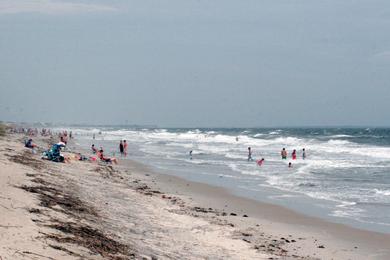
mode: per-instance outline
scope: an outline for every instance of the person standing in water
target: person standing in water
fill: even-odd
[[[125,158],[127,155],[128,145],[125,139],[123,142],[124,152]]]
[[[124,146],[122,140],[120,140],[119,148],[121,156],[125,155],[124,154]]]
[[[252,152],[251,147],[248,147],[248,161],[253,161],[252,154]]]
[[[293,163],[289,162],[288,167],[291,168],[292,168],[292,164]]]
[[[306,152],[304,147],[302,150],[302,159],[305,160],[306,158]]]
[[[296,150],[294,149],[292,153],[292,160],[296,160]]]
[[[193,159],[192,154],[193,151],[192,150],[189,152],[190,160],[192,160]]]
[[[98,149],[96,149],[94,144],[92,144],[91,149],[93,154],[96,154],[97,150]]]
[[[281,152],[281,155],[282,159],[287,159],[287,152],[285,148],[283,148]]]

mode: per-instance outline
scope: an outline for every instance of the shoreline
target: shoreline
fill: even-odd
[[[196,259],[208,257],[215,259],[347,259],[389,259],[390,246],[385,242],[390,240],[390,235],[351,228],[342,224],[337,224],[306,216],[283,207],[239,197],[222,188],[189,181],[177,177],[155,172],[148,166],[130,160],[113,166],[74,161],[69,164],[56,163],[40,160],[40,156],[28,153],[21,142],[21,135],[10,135],[1,141],[3,158],[0,162],[2,170],[9,166],[12,172],[1,170],[1,188],[13,190],[6,201],[12,205],[22,197],[25,205],[15,209],[5,205],[7,209],[0,207],[0,213],[5,217],[0,224],[14,226],[14,219],[3,213],[10,211],[14,214],[30,220],[23,224],[17,223],[19,233],[2,235],[0,241],[15,241],[15,246],[11,248],[0,247],[0,256],[10,260],[16,251],[23,252],[23,247],[27,245],[31,247],[30,251],[56,259],[77,259],[77,255],[93,259],[113,259],[120,256],[120,259]],[[56,229],[54,242],[59,243],[53,245],[53,237],[42,239],[42,233],[53,234],[53,227],[72,221],[66,226],[77,230],[77,223],[93,230],[100,240],[108,241],[114,250],[107,252],[89,246],[84,237],[77,233],[72,235],[79,240],[72,240],[63,234],[63,229]],[[31,193],[32,186],[41,189],[45,186],[55,193]],[[31,230],[31,240],[25,243],[19,243],[25,230]],[[62,201],[58,199],[65,195],[77,203],[70,208]],[[47,206],[42,200],[48,194],[54,198]],[[49,141],[37,136],[37,140],[42,147]],[[24,191],[14,186],[18,175],[18,186],[25,185]],[[10,158],[18,158],[23,161],[10,161]],[[57,222],[51,223],[55,217]],[[64,194],[57,198],[57,194]]]
[[[245,220],[256,224],[259,220],[265,233],[271,234],[276,237],[287,237],[291,236],[312,237],[316,238],[306,245],[304,251],[309,252],[308,247],[326,245],[335,248],[339,247],[339,250],[353,250],[361,253],[361,249],[367,252],[372,251],[372,255],[362,256],[362,259],[388,259],[390,256],[390,246],[387,241],[390,241],[390,234],[356,228],[345,224],[332,222],[316,217],[309,216],[285,207],[244,197],[234,194],[225,188],[188,180],[177,176],[156,172],[148,166],[128,159],[131,164],[138,164],[138,166],[154,176],[157,184],[155,187],[160,187],[165,191],[179,196],[183,196],[193,203],[201,205],[205,208],[211,208],[220,210],[228,214],[232,213],[237,214],[237,219],[239,223],[242,216],[246,214]],[[153,182],[148,183],[153,186]],[[312,251],[318,251],[313,248]]]

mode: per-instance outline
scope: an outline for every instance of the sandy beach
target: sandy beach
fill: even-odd
[[[16,134],[0,138],[0,259],[205,259],[390,259],[390,235],[356,229],[345,225],[331,223],[317,218],[309,217],[281,207],[235,196],[223,189],[155,172],[147,166],[128,160],[121,160],[118,165],[104,165],[74,160],[69,163],[58,163],[42,160],[39,153],[34,155],[31,150],[23,147],[23,136]],[[54,140],[44,137],[33,139],[44,149]],[[78,148],[71,144],[72,152],[76,152]]]

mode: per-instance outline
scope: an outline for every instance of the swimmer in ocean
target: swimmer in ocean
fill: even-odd
[[[252,154],[252,152],[251,147],[248,147],[248,161],[253,161]]]
[[[285,148],[283,148],[281,152],[282,159],[287,159],[287,152]]]
[[[263,157],[262,159],[257,161],[257,165],[259,166],[263,166],[262,165],[265,160]]]
[[[292,160],[296,160],[296,150],[294,149],[292,153]]]

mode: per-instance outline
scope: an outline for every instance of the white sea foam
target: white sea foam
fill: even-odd
[[[257,134],[255,134],[254,137],[258,137],[263,136],[266,134],[259,133]]]
[[[334,135],[328,137],[330,138],[351,138],[355,137],[351,135],[339,134],[338,135]]]
[[[377,194],[386,196],[390,196],[390,190],[384,190],[374,189],[374,192]]]
[[[330,140],[326,143],[333,145],[344,145],[352,143],[346,140],[336,140],[332,139]]]

